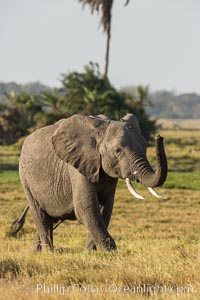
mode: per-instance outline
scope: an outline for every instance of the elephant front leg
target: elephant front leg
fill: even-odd
[[[79,221],[83,224],[85,225],[88,230],[90,238],[89,242],[88,247],[95,250],[96,247],[105,250],[116,250],[116,245],[113,239],[109,233],[108,234],[107,228],[103,220],[103,216],[102,216],[99,208],[98,199],[96,192],[96,191],[91,190],[90,193],[87,193],[87,198],[83,198],[84,194],[83,193],[78,195],[77,196],[74,200],[74,204],[76,216]]]
[[[117,184],[117,180],[113,180],[113,182],[108,185],[110,186],[106,187],[105,185],[105,190],[100,193],[99,192],[98,198],[99,202],[104,204],[105,205],[101,206],[101,213],[104,224],[106,228],[108,228],[112,213],[114,200],[115,192]],[[89,232],[88,234],[86,244],[86,249],[95,251],[97,248]]]
[[[105,207],[104,205],[101,209],[101,213],[104,224],[107,229],[110,221],[110,220],[112,212],[112,207],[113,209],[113,201],[108,201],[107,200]],[[86,244],[86,248],[93,251],[97,250],[97,248],[93,239],[92,238],[90,233],[88,233]]]

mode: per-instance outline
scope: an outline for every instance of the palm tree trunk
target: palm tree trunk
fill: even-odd
[[[104,77],[106,80],[108,76],[109,57],[110,52],[110,48],[111,32],[111,17],[110,15],[110,20],[109,24],[107,28],[107,33],[106,48],[105,62]]]

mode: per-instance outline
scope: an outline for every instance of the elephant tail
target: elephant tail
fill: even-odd
[[[22,228],[25,222],[26,216],[27,211],[28,213],[29,207],[30,206],[26,206],[26,207],[23,212],[21,216],[12,222],[10,230],[6,233],[6,236],[11,237],[16,237],[16,235]]]

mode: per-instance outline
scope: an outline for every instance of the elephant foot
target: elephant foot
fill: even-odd
[[[38,233],[36,233],[35,236],[34,242],[31,250],[33,253],[40,252],[42,251],[42,248],[40,239]]]
[[[105,238],[96,246],[96,245],[93,240],[88,238],[87,242],[86,243],[86,249],[90,251],[96,251],[97,249],[106,251],[117,250],[117,247],[114,240],[113,241],[112,237],[109,236]]]
[[[87,250],[92,251],[96,251],[97,249],[96,245],[95,244],[92,240],[89,240],[87,241],[85,246]]]
[[[35,239],[33,244],[32,251],[33,253],[37,252],[46,251],[53,251],[53,246],[51,242],[47,237],[46,239],[46,243],[42,244],[40,238],[38,234],[36,232]]]
[[[33,253],[41,252],[42,251],[42,247],[40,243],[34,242],[31,250]]]
[[[44,245],[40,244],[34,244],[32,248],[32,252],[35,253],[42,252],[46,251],[44,252],[52,252],[55,250],[47,244],[42,244]]]
[[[108,237],[104,239],[100,244],[100,249],[108,251],[115,250],[117,250],[117,247],[114,240],[113,241],[112,237]]]

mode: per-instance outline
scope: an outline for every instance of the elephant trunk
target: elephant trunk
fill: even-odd
[[[163,138],[159,134],[156,138],[155,142],[156,152],[157,166],[156,171],[153,170],[148,161],[146,158],[139,159],[137,163],[137,169],[138,173],[137,176],[140,182],[146,186],[152,188],[160,186],[164,183],[167,177],[168,166],[167,165],[167,160],[163,144]]]

